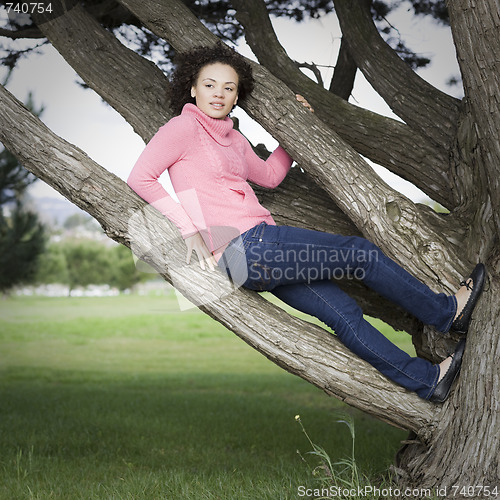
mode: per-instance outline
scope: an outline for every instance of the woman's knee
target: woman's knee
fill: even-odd
[[[371,265],[379,261],[382,253],[379,247],[370,241],[362,237],[355,237],[355,245],[356,251],[355,260],[357,265],[363,269],[367,269]]]

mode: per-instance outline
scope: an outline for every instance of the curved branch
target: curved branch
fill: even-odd
[[[343,35],[347,38],[351,53],[359,68],[376,91],[380,94],[395,113],[400,117],[414,130],[421,134],[441,149],[448,151],[451,143],[455,137],[460,101],[440,91],[418,76],[394,51],[382,38],[373,21],[370,11],[370,2],[357,0],[335,0],[335,7]]]
[[[121,44],[113,34],[106,30],[78,4],[63,15],[48,21],[43,16],[32,15],[43,33],[64,58],[75,70],[90,88],[95,91],[130,123],[138,134],[147,142],[162,124],[172,116],[169,107],[169,81],[161,71],[152,63]]]
[[[302,69],[300,68],[304,68],[310,70],[314,75],[316,79],[318,84],[323,87],[323,79],[320,71],[318,67],[313,63],[301,62],[303,63],[297,62],[295,64],[297,68]]]
[[[202,271],[196,266],[186,266],[184,262],[185,246],[174,225],[170,223],[158,212],[144,203],[126,184],[91,160],[82,151],[55,135],[4,88],[0,86],[0,140],[27,168],[98,220],[110,237],[130,247],[202,310],[234,332],[246,342],[278,365],[310,382],[329,394],[394,425],[415,431],[425,441],[430,439],[440,408],[393,384],[366,363],[350,353],[335,337],[319,327],[295,318],[262,298],[257,293],[233,288],[221,274]]]
[[[233,0],[233,4],[237,10],[237,17],[245,29],[246,40],[262,64],[291,88],[306,96],[315,109],[317,116],[362,155],[381,165],[415,185],[433,199],[450,209],[454,207],[455,200],[452,194],[448,174],[448,152],[419,132],[400,122],[377,114],[348,103],[315,83],[296,68],[279,42],[271,24],[265,3],[261,0],[249,2],[242,0]],[[389,146],[382,148],[381,143]]]

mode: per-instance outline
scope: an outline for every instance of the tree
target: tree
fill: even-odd
[[[39,264],[34,281],[38,284],[51,284],[55,283],[64,284],[69,284],[69,276],[68,267],[63,247],[60,243],[49,243],[41,255]]]
[[[27,188],[37,179],[19,163],[15,156],[4,148],[0,153],[0,292],[6,292],[16,285],[30,280],[34,275],[40,255],[44,248],[45,242],[45,231],[36,214],[26,209],[24,202],[24,195]],[[33,109],[33,103],[30,95],[28,103],[28,108]]]
[[[135,265],[132,257],[125,247],[121,245],[118,245],[108,249],[109,257],[111,263],[108,281],[111,286],[115,286],[121,291],[123,291],[131,288],[142,280],[143,280],[146,275],[140,272]]]
[[[59,283],[69,285],[69,294],[75,287],[82,286],[105,284],[115,287],[122,291],[131,288],[147,275],[139,272],[129,251],[124,246],[115,244],[111,246],[88,238],[66,238],[61,241],[50,243],[40,257],[40,261],[35,278],[35,282],[43,284]]]
[[[287,55],[275,36],[264,1],[231,1],[241,30],[260,63],[253,66],[258,85],[244,109],[282,144],[306,172],[295,168],[277,191],[258,190],[260,198],[279,222],[347,234],[363,234],[425,283],[440,291],[455,292],[458,282],[479,259],[487,263],[489,274],[486,290],[476,310],[459,382],[443,407],[424,401],[395,385],[344,348],[331,333],[289,315],[254,292],[232,289],[221,276],[183,265],[184,249],[175,227],[137,197],[125,184],[44,126],[4,89],[0,89],[0,138],[26,166],[99,221],[108,236],[128,246],[203,310],[281,367],[354,406],[414,434],[398,457],[399,485],[446,488],[451,498],[456,491],[451,486],[497,486],[499,481],[497,398],[500,382],[497,354],[499,350],[500,286],[500,143],[498,18],[495,0],[455,0],[448,2],[449,19],[458,54],[465,96],[462,102],[442,93],[420,78],[382,38],[373,21],[368,0],[338,0],[334,1],[351,67],[358,68],[401,120],[397,121],[354,106],[342,97],[307,78]],[[124,45],[92,15],[99,10],[77,5],[51,20],[34,13],[37,30],[53,44],[87,84],[120,113],[146,142],[171,115],[168,106],[168,81],[159,67]],[[175,51],[183,52],[199,45],[216,43],[217,39],[181,1],[123,0],[113,5],[131,24],[143,26],[158,39],[166,40]],[[345,285],[368,313],[412,334],[418,354],[437,362],[457,340],[431,330],[353,282]],[[435,213],[430,207],[413,203],[383,182],[362,157],[368,158],[414,183],[450,213]],[[292,98],[300,90],[317,110],[312,116]],[[413,2],[430,5],[443,2]]]
[[[74,241],[66,241],[62,246],[63,253],[66,261],[69,287],[69,292],[78,286],[84,287],[93,284],[104,284],[109,282],[108,270],[111,264],[106,247],[97,242],[89,240],[76,240]]]
[[[71,215],[66,218],[62,225],[65,230],[70,231],[74,229],[88,229],[92,230],[94,229],[99,231],[99,226],[96,225],[94,220],[86,214],[80,213],[76,213]]]

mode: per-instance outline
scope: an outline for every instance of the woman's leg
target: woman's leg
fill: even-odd
[[[374,245],[362,238],[337,235],[284,226],[272,226],[261,224],[243,234],[238,242],[229,246],[218,264],[239,284],[258,291],[268,290],[293,307],[319,318],[335,331],[341,341],[360,357],[370,363],[391,379],[425,398],[429,398],[435,388],[440,372],[439,367],[419,358],[412,358],[389,341],[365,320],[357,303],[330,281],[333,278],[359,279],[387,298],[400,305],[425,323],[430,324],[442,331],[448,331],[456,311],[456,298],[435,293],[386,256]]]
[[[411,357],[392,343],[368,322],[364,318],[361,310],[355,301],[345,293],[332,281],[327,280],[306,284],[301,284],[278,286],[271,292],[283,301],[296,309],[317,317],[328,326],[334,330],[340,341],[354,353],[369,363],[390,379],[408,389],[417,393],[421,398],[428,399],[432,394],[439,378],[439,367],[423,359]]]
[[[244,286],[256,290],[271,290],[278,286],[312,282],[336,278],[359,279],[383,296],[404,308],[424,323],[433,326],[440,331],[448,331],[456,313],[457,305],[455,297],[436,293],[382,253],[379,248],[364,238],[343,236],[287,226],[274,226],[262,224],[242,235],[248,273]]]

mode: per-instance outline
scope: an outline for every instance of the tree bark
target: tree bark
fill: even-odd
[[[351,53],[359,68],[376,91],[380,94],[395,113],[400,117],[415,131],[420,133],[430,141],[437,144],[439,148],[448,151],[456,133],[456,124],[460,101],[438,90],[421,78],[385,43],[373,22],[370,11],[371,2],[356,0],[335,0],[335,7],[342,31],[348,40]]]
[[[489,498],[500,495],[500,462],[498,453],[500,437],[500,422],[498,418],[500,383],[500,369],[498,363],[500,352],[500,339],[498,333],[500,322],[500,251],[498,246],[499,212],[497,196],[499,155],[498,138],[500,127],[500,109],[498,97],[500,82],[498,75],[500,47],[498,32],[500,25],[497,2],[486,0],[479,2],[468,0],[454,0],[447,3],[464,83],[466,104],[458,122],[456,142],[451,151],[456,168],[461,206],[459,210],[470,221],[469,236],[463,243],[465,253],[487,262],[488,279],[483,296],[474,313],[475,323],[468,335],[459,386],[452,399],[445,404],[431,447],[411,444],[404,448],[399,455],[399,471],[402,484],[421,487],[447,487],[447,498]]]
[[[106,30],[78,4],[63,15],[49,21],[45,16],[34,14],[33,17],[40,30],[87,84],[124,117],[126,121],[132,125],[135,131],[147,142],[159,127],[172,117],[169,107],[169,81],[156,65],[121,44],[113,34]]]
[[[495,219],[495,233],[500,239],[500,143],[498,139],[500,135],[500,46],[498,36],[500,25],[499,5],[497,0],[484,0],[477,2],[466,0],[458,0],[453,2],[447,2],[450,15],[452,31],[460,65],[468,111],[474,125],[475,140],[474,163],[479,166],[470,182],[463,182],[463,202],[477,204],[479,194],[481,203],[491,205],[490,213]],[[473,153],[469,148],[469,156]]]
[[[345,38],[342,39],[334,73],[330,84],[329,91],[337,95],[347,101],[351,94],[353,89],[357,70],[357,66],[349,51],[348,44]]]
[[[489,263],[489,279],[487,287],[488,292],[481,300],[474,315],[477,322],[473,332],[469,334],[458,387],[451,400],[445,403],[436,426],[436,431],[431,445],[427,446],[414,442],[408,445],[399,453],[397,468],[401,484],[411,487],[428,488],[447,487],[447,498],[493,498],[500,493],[500,462],[498,452],[500,444],[500,421],[498,417],[499,404],[498,397],[500,386],[500,371],[498,364],[500,353],[500,340],[498,334],[498,328],[500,317],[500,305],[498,298],[500,291],[500,255],[498,252]],[[488,495],[485,490],[479,490],[480,486],[492,489],[497,488],[497,495]],[[453,489],[465,487],[465,495]],[[475,490],[466,488],[476,486]]]

